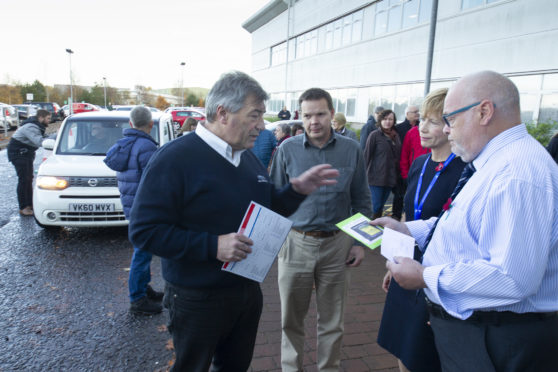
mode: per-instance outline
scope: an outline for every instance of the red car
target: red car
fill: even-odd
[[[175,128],[178,129],[182,126],[187,118],[191,117],[198,121],[205,120],[205,114],[198,110],[190,108],[174,108],[170,110]]]

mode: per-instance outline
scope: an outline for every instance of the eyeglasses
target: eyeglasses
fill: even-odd
[[[466,111],[482,103],[482,101],[479,101],[479,102],[466,106],[450,113],[441,116],[447,126],[451,128],[452,126],[451,122],[447,119],[458,114]]]

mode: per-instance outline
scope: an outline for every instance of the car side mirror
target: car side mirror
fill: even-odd
[[[46,150],[53,150],[55,144],[55,140],[53,139],[44,139],[42,143],[42,147]]]

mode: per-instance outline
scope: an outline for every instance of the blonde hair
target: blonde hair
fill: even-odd
[[[441,117],[443,112],[444,102],[449,88],[441,88],[431,92],[426,96],[421,109],[421,116],[424,117],[432,115],[436,117]]]
[[[346,119],[343,113],[336,113],[333,118],[333,119],[339,123],[339,125],[344,126],[345,126],[346,122]]]

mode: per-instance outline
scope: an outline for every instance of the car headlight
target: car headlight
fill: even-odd
[[[67,177],[42,176],[37,177],[37,187],[48,190],[63,190],[69,186],[69,182]]]

